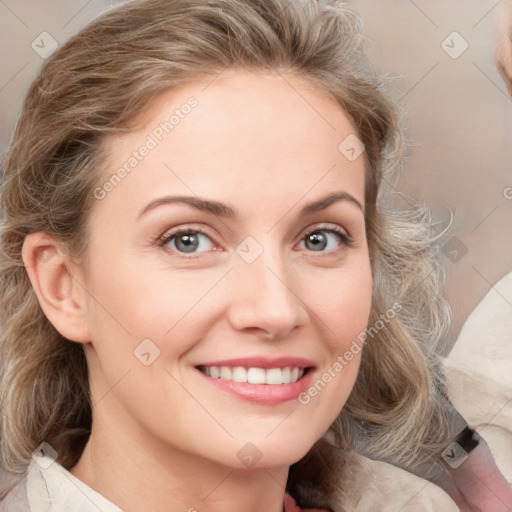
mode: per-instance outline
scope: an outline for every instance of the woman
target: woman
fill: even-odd
[[[293,511],[298,506],[326,510],[458,510],[442,489],[393,466],[363,458],[354,451],[363,445],[368,456],[410,464],[442,464],[439,454],[450,442],[434,348],[449,318],[439,291],[441,272],[435,260],[436,249],[421,213],[397,214],[385,195],[401,162],[402,141],[392,107],[379,90],[379,82],[365,62],[359,18],[341,4],[271,0],[147,1],[128,3],[99,17],[50,57],[29,90],[4,167],[1,282],[1,466],[21,478],[0,505],[5,510],[77,510],[124,510]]]

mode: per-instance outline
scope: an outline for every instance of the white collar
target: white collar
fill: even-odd
[[[34,457],[31,461],[27,473],[27,493],[30,506],[30,512],[68,512],[72,510],[76,512],[122,512],[122,510],[73,475],[48,455]]]

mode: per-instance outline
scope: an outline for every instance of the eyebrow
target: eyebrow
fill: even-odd
[[[165,196],[152,201],[139,212],[137,218],[139,218],[149,211],[154,209],[162,205],[177,203],[183,203],[199,210],[207,212],[225,218],[237,218],[239,214],[238,210],[230,206],[217,201],[209,200],[198,197],[188,196]],[[345,201],[358,207],[364,214],[364,207],[353,195],[343,191],[332,193],[322,198],[306,204],[300,211],[301,216],[309,215],[325,209],[335,202],[341,201]]]

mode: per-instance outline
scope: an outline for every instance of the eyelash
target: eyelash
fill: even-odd
[[[175,231],[167,232],[165,233],[156,240],[156,245],[163,248],[178,254],[181,257],[188,259],[198,258],[201,253],[192,253],[188,256],[184,255],[186,254],[166,247],[166,245],[181,235],[198,234],[205,236],[214,243],[216,243],[209,234],[198,228],[182,228]],[[318,232],[325,232],[337,235],[341,241],[341,245],[350,248],[353,244],[353,240],[345,231],[338,227],[334,227],[325,225],[320,225],[308,230],[304,232],[300,241],[302,241],[311,234]],[[340,247],[327,251],[319,251],[320,254],[324,253],[331,254],[336,252],[341,249]],[[313,253],[316,251],[307,251]]]
[[[320,225],[306,231],[302,236],[301,241],[310,235],[317,232],[325,232],[334,234],[338,235],[343,245],[350,248],[353,244],[353,240],[345,231],[338,227],[330,227],[326,225]],[[338,249],[336,249],[325,252],[330,253],[334,252]],[[313,250],[309,252],[314,252]]]

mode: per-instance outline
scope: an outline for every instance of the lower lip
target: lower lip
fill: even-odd
[[[210,384],[223,391],[248,401],[267,404],[277,404],[296,399],[302,393],[308,388],[312,378],[313,370],[311,367],[297,382],[279,385],[265,384],[257,384],[243,383],[216,378],[212,378],[197,370]]]

